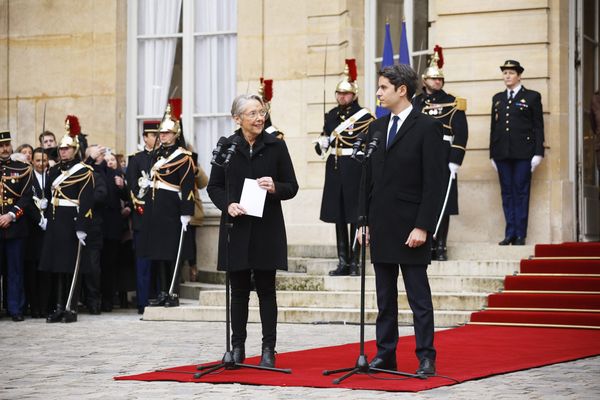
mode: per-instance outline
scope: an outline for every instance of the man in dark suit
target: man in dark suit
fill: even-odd
[[[390,115],[378,119],[369,126],[368,142],[378,137],[381,142],[373,154],[367,178],[369,234],[366,239],[371,241],[371,259],[375,268],[378,309],[376,324],[377,354],[370,364],[370,368],[396,369],[396,350],[398,339],[398,297],[397,280],[400,266],[408,299],[413,315],[416,343],[416,354],[419,361],[418,375],[435,375],[436,350],[433,345],[434,327],[433,307],[427,273],[427,267],[431,260],[431,241],[437,217],[441,210],[445,185],[444,179],[446,166],[444,152],[442,124],[431,116],[420,113],[412,107],[411,100],[417,87],[417,75],[410,66],[402,64],[384,68],[379,74],[377,95],[381,105],[391,111]]]
[[[542,105],[540,93],[526,88],[521,85],[521,75],[524,69],[517,60],[507,60],[500,68],[507,89],[493,96],[491,115],[490,144],[490,156],[492,165],[498,172],[501,190],[503,208],[506,222],[505,237],[498,245],[524,245],[527,231],[531,176],[536,167],[541,163],[544,155],[544,134]]]

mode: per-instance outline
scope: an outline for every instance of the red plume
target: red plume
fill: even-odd
[[[352,82],[356,81],[357,77],[357,73],[356,60],[354,59],[346,59],[345,61],[348,67],[349,71],[349,81]]]
[[[68,115],[65,120],[65,125],[68,120],[69,124],[69,134],[71,137],[75,137],[81,133],[81,128],[77,117],[73,115]]]
[[[444,64],[444,59],[443,54],[442,47],[438,45],[437,44],[434,48],[434,52],[438,52],[438,55],[439,59],[437,64],[439,69],[442,69]]]
[[[182,99],[180,98],[173,98],[168,100],[168,101],[171,106],[171,117],[178,121],[181,119],[182,107]]]
[[[263,79],[264,89],[263,94],[263,98],[265,102],[270,102],[273,96],[273,80],[271,79],[265,79],[264,81]]]

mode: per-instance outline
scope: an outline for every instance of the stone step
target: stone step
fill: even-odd
[[[496,260],[519,260],[523,258],[527,258],[534,254],[534,245],[516,246],[500,246],[496,244],[482,243],[467,243],[449,242],[447,251],[449,260],[479,260],[483,259]],[[313,245],[291,244],[288,247],[288,257],[332,258],[337,258],[336,248],[334,244],[328,245]]]
[[[349,291],[341,292],[291,291],[279,291],[277,295],[277,302],[279,307],[327,308],[360,309],[360,292]],[[433,292],[432,297],[435,310],[449,310],[478,311],[487,305],[487,295],[480,293],[441,293]],[[225,306],[225,289],[219,290],[199,290],[199,306]],[[375,291],[367,291],[365,295],[365,309],[377,309],[376,295]],[[406,293],[399,293],[398,300],[399,308],[409,310]],[[258,299],[255,292],[251,292],[250,306],[258,307]]]
[[[436,275],[445,276],[469,275],[502,277],[508,275],[512,275],[514,272],[519,270],[520,260],[450,260],[445,262],[433,261],[428,268],[428,275],[432,276]],[[304,273],[311,275],[328,275],[328,272],[335,269],[338,263],[337,259],[327,258],[291,257],[289,259],[288,272]],[[373,265],[367,259],[366,275],[374,275]]]
[[[360,323],[360,311],[355,309],[333,308],[312,308],[278,307],[278,322],[283,323],[351,323],[356,324]],[[221,322],[225,321],[225,306],[206,306],[190,305],[185,303],[180,306],[172,308],[158,307],[146,307],[143,317],[144,321],[216,321]],[[465,323],[470,319],[471,311],[451,311],[435,310],[435,327],[450,327]],[[412,325],[413,318],[411,310],[399,310],[399,325]],[[365,323],[374,325],[377,315],[377,309],[365,309]],[[249,307],[249,322],[260,322],[260,317],[258,307]]]
[[[360,277],[341,276],[337,277],[323,276],[286,272],[278,272],[276,280],[277,290],[306,291],[360,291]],[[454,293],[471,292],[491,293],[497,291],[503,287],[503,277],[477,276],[430,276],[429,281],[432,292],[450,292]],[[199,270],[200,282],[223,284],[225,276],[223,272]],[[365,291],[375,291],[375,279],[373,275],[365,276]],[[404,285],[402,279],[398,279],[398,285],[399,291],[404,291]]]

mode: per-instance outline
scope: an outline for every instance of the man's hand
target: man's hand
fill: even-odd
[[[184,231],[187,231],[187,227],[191,219],[191,216],[189,215],[183,215],[179,217]]]
[[[425,243],[427,236],[427,231],[419,228],[414,228],[409,235],[408,240],[404,243],[409,246],[407,247],[414,248],[419,247]]]
[[[359,227],[358,230],[357,235],[357,239],[358,243],[362,246],[363,245],[362,240],[362,227]],[[366,242],[366,246],[369,246],[370,242],[370,240],[369,227],[367,226],[363,228],[367,231],[365,232]]]
[[[455,178],[460,166],[461,165],[459,165],[455,163],[450,162],[448,165],[450,172],[454,180],[454,178]]]
[[[498,171],[497,166],[494,160],[492,159],[490,159],[492,166],[496,172]]]
[[[85,241],[87,237],[87,233],[86,233],[83,231],[76,231],[76,235],[78,239],[78,240],[82,246],[84,246],[86,245]]]
[[[330,144],[330,138],[327,136],[321,136],[318,138],[318,142],[321,149],[323,153],[329,148]]]
[[[540,164],[543,158],[542,156],[538,155],[534,155],[531,161],[531,172],[535,172],[534,171]]]
[[[0,228],[8,228],[12,222],[12,217],[8,214],[4,214],[0,216]]]

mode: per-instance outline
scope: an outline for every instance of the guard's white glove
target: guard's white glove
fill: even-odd
[[[145,189],[151,186],[152,181],[144,174],[144,176],[141,176],[138,180],[138,185],[141,189]]]
[[[456,176],[458,170],[460,166],[461,165],[459,165],[455,163],[450,162],[448,165],[451,175],[453,178],[453,180]]]
[[[78,239],[82,246],[84,246],[86,245],[85,240],[87,237],[87,233],[86,233],[83,231],[76,231],[76,235]]]
[[[40,220],[39,224],[38,224],[40,228],[44,231],[46,230],[47,226],[47,218],[42,217]]]
[[[330,144],[330,138],[326,136],[320,136],[318,139],[319,146],[320,146],[323,153],[329,148]]]
[[[492,159],[490,159],[492,166],[496,172],[498,171],[497,166],[494,160]]]
[[[534,155],[532,159],[531,160],[531,172],[535,172],[534,171],[540,164],[543,158],[542,156],[538,155]]]
[[[48,200],[46,198],[42,198],[40,201],[40,206],[41,210],[45,210],[46,209],[48,204]]]
[[[180,218],[181,223],[184,231],[187,231],[187,227],[191,219],[191,216],[187,215],[182,215]]]

